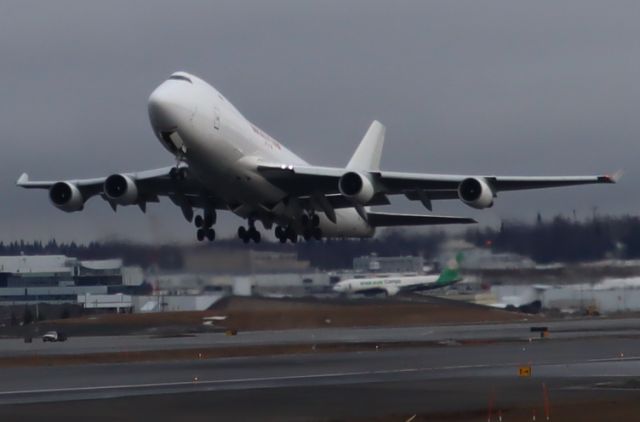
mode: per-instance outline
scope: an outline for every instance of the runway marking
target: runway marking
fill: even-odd
[[[5,396],[28,394],[41,394],[54,393],[104,391],[123,389],[142,389],[149,388],[190,386],[197,385],[206,385],[259,382],[280,381],[291,381],[307,379],[335,378],[357,376],[394,374],[418,372],[424,372],[440,370],[471,369],[508,366],[515,365],[515,363],[497,365],[491,364],[460,365],[436,367],[410,368],[370,371],[358,371],[320,374],[297,375],[274,377],[259,377],[239,378],[199,381],[185,381],[153,383],[111,385],[84,387],[52,388],[48,389],[19,390],[9,391],[0,391],[0,397]]]
[[[600,362],[619,361],[623,361],[640,360],[640,355],[636,356],[615,357],[609,358],[597,358],[589,359],[583,362],[587,363],[596,362]],[[577,362],[575,363],[579,363],[581,362]]]

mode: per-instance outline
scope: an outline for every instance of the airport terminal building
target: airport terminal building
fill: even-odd
[[[128,286],[137,286],[143,282],[143,273],[140,267],[124,267],[121,259],[95,260],[83,260],[63,255],[19,255],[17,256],[0,256],[0,305],[13,305],[43,303],[56,304],[81,302],[79,297],[87,298],[91,295],[103,295],[120,292]]]

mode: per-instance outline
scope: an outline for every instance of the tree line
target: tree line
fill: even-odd
[[[350,268],[353,258],[372,253],[382,256],[421,255],[427,259],[435,257],[443,243],[450,238],[462,238],[476,246],[490,248],[496,252],[513,252],[529,257],[539,263],[562,262],[582,262],[613,258],[633,259],[640,258],[640,218],[632,216],[612,217],[608,216],[596,217],[582,221],[560,215],[546,221],[539,215],[535,222],[504,221],[500,227],[470,228],[463,232],[453,235],[437,230],[426,233],[417,233],[406,230],[387,231],[375,238],[354,240],[332,239],[283,245],[277,242],[265,242],[255,245],[244,245],[235,238],[219,240],[206,245],[151,245],[120,241],[92,242],[87,244],[59,243],[55,240],[27,242],[23,240],[6,243],[0,241],[0,255],[62,254],[83,259],[105,259],[119,257],[124,260],[125,265],[156,266],[162,269],[182,269],[185,250],[190,248],[227,249],[245,250],[248,246],[256,250],[295,252],[299,259],[310,261],[312,266],[322,269]]]
[[[640,218],[633,216],[611,217],[594,217],[586,221],[582,221],[562,216],[556,216],[549,221],[544,221],[539,214],[536,222],[532,224],[514,221],[504,221],[499,228],[476,228],[467,230],[464,237],[468,241],[478,246],[488,247],[497,252],[512,252],[527,256],[539,263],[564,262],[586,262],[611,258],[626,259],[640,258]]]

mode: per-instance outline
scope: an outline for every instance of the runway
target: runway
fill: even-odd
[[[263,356],[173,361],[3,368],[0,380],[0,417],[4,420],[41,420],[42,414],[52,415],[48,420],[72,420],[80,413],[95,420],[139,420],[149,418],[161,420],[249,420],[282,421],[362,420],[383,415],[407,413],[484,412],[491,397],[503,407],[540,404],[542,382],[547,386],[555,402],[637,396],[640,373],[640,319],[587,319],[549,323],[481,324],[399,328],[335,328],[303,330],[248,332],[229,337],[219,333],[202,334],[191,337],[155,338],[151,336],[79,337],[60,344],[25,343],[18,340],[0,340],[3,357],[24,354],[70,354],[130,350],[155,350],[159,348],[186,348],[301,343],[385,343],[419,341],[425,342],[411,348],[392,347],[356,352],[319,352],[295,355]],[[529,331],[532,325],[547,325],[551,331],[550,339],[539,340]],[[528,363],[533,367],[531,378],[519,378],[517,368]]]
[[[640,377],[640,340],[633,338],[586,338],[557,341],[418,348],[364,352],[234,358],[173,362],[18,368],[3,369],[0,381],[0,415],[27,417],[30,411],[48,406],[65,409],[90,406],[85,412],[94,413],[108,402],[119,403],[140,418],[145,415],[139,403],[152,403],[159,410],[168,403],[182,403],[202,410],[202,415],[215,416],[217,420],[319,420],[325,418],[361,417],[408,410],[429,412],[484,408],[492,390],[497,392],[502,405],[515,404],[531,399],[539,400],[541,382],[547,382],[556,398],[592,391],[599,382]],[[518,366],[532,363],[532,378],[518,378]],[[318,407],[319,396],[341,404],[337,406]],[[370,402],[362,393],[369,390],[377,397],[384,392],[384,399]],[[263,417],[265,413],[280,416],[272,419]]]
[[[185,349],[194,349],[200,347],[215,347],[284,344],[361,343],[368,342],[441,342],[475,340],[493,341],[524,340],[536,335],[529,332],[532,326],[548,326],[553,339],[560,339],[628,335],[640,335],[640,318],[627,318],[623,319],[582,319],[547,322],[535,321],[527,321],[519,323],[486,323],[459,325],[436,325],[420,327],[376,328],[329,328],[242,332],[235,336],[226,336],[222,333],[202,333],[169,337],[150,335],[74,337],[63,343],[43,343],[37,338],[31,343],[26,343],[21,339],[0,339],[0,357],[34,354],[41,355],[79,354],[131,351]]]

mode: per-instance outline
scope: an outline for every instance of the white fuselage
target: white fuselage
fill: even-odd
[[[149,115],[154,132],[165,148],[189,165],[189,172],[196,178],[214,195],[229,204],[229,209],[243,218],[258,215],[268,209],[275,222],[281,224],[293,223],[300,214],[287,199],[288,194],[265,179],[257,170],[259,164],[303,165],[307,163],[249,121],[223,96],[212,86],[195,76],[179,71],[154,90],[149,99]],[[318,212],[323,235],[329,237],[371,237],[375,231],[358,214],[355,209],[336,209],[336,224],[332,223],[323,212]]]
[[[333,287],[334,291],[342,293],[363,293],[373,291],[383,291],[390,295],[396,295],[400,290],[415,286],[422,286],[427,287],[431,285],[435,286],[440,275],[416,275],[412,276],[394,275],[382,276],[343,280],[339,282]]]

